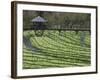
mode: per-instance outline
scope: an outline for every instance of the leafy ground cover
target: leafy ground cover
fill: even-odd
[[[90,58],[91,60],[90,51],[91,53],[90,45],[91,47],[90,42],[90,36],[89,32],[85,32],[86,36],[85,37],[85,46],[83,47],[80,40],[81,40],[80,38],[82,33],[81,31],[77,34],[76,35],[75,31],[62,31],[60,36],[58,32],[59,31],[54,30],[56,31],[51,30],[50,32],[50,30],[46,30],[43,35],[39,37],[35,35],[34,30],[27,30],[29,31],[24,31],[23,34],[23,68],[26,69],[34,69],[43,68],[60,67],[74,67],[79,66],[81,67],[86,66],[90,66]]]

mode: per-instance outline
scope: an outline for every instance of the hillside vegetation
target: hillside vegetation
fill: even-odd
[[[82,33],[80,30],[78,34],[77,33],[76,35],[74,31],[63,31],[60,36],[58,32],[59,31],[53,30],[46,30],[43,35],[44,36],[39,37],[35,35],[34,30],[30,30],[28,31],[24,31],[23,34],[23,68],[26,69],[34,69],[43,68],[60,67],[74,67],[79,66],[81,67],[86,66],[90,66],[90,58],[91,60],[90,51],[91,53],[90,46],[91,46],[90,43],[90,36],[89,32],[86,31],[85,34],[86,32],[85,41],[85,46],[83,47],[80,40],[80,37]]]

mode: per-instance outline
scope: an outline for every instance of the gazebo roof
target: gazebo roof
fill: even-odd
[[[39,16],[36,17],[30,21],[34,22],[46,22],[48,21],[43,18]]]

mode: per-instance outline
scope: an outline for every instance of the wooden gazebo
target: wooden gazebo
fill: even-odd
[[[35,35],[40,36],[42,36],[45,29],[46,29],[46,25],[44,24],[48,21],[47,20],[40,16],[38,16],[34,18],[30,21],[34,24],[33,25],[31,28],[33,30],[35,30]]]

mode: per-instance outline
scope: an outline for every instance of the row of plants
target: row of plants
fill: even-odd
[[[29,48],[24,43],[23,56],[23,68],[27,69],[36,68],[40,68],[57,67],[67,67],[84,66],[89,66],[90,64],[90,48],[89,46],[83,47],[81,46],[80,41],[80,35],[81,34],[77,35],[73,32],[64,32],[64,36],[62,33],[63,36],[57,35],[59,34],[55,31],[56,32],[50,31],[53,32],[45,35],[47,36],[37,37],[38,36],[32,36],[32,34],[34,35],[34,33],[32,30],[31,32],[25,31],[24,34],[24,36],[28,37],[29,40],[33,46],[33,48],[36,48],[36,50],[33,50]],[[87,33],[88,36],[85,37],[88,37],[86,41],[87,44],[89,44],[90,40],[89,42],[90,38],[89,40],[90,36],[89,38],[90,35]],[[49,32],[48,30],[47,33]]]

